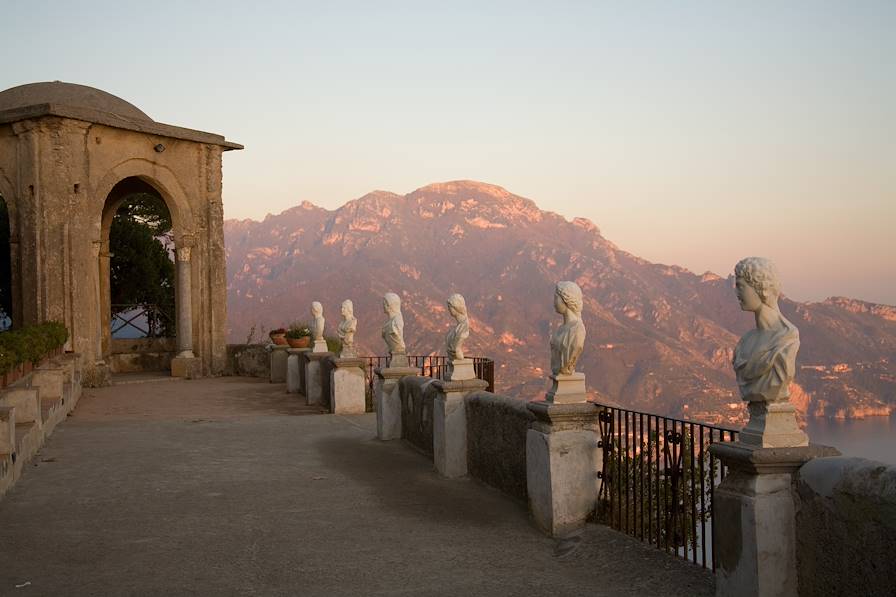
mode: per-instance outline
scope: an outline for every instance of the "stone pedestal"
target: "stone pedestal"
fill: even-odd
[[[327,344],[325,340],[315,340],[311,349],[311,353],[324,353],[328,352]]]
[[[530,402],[527,407],[537,417],[527,432],[526,449],[527,486],[530,510],[538,527],[553,537],[561,537],[583,527],[596,508],[599,484],[597,472],[601,467],[602,455],[595,430],[598,407],[592,403],[557,404],[544,401]]]
[[[201,362],[199,358],[195,357],[185,357],[179,356],[172,359],[171,364],[171,376],[174,377],[189,379],[195,379],[201,376]]]
[[[42,423],[40,399],[41,388],[32,385],[31,387],[11,387],[0,390],[0,406],[15,408],[15,414],[16,424],[27,423],[32,423],[38,428],[42,428]]]
[[[787,400],[775,402],[768,402],[762,400],[748,402],[748,409],[750,416],[748,423],[742,430],[739,436],[739,442],[747,446],[763,448],[798,447],[804,447],[809,445],[808,436],[799,428],[794,405]]]
[[[574,372],[573,374],[567,375],[561,374],[549,376],[552,383],[552,388],[546,393],[545,402],[556,404],[569,404],[583,402],[587,401],[587,395],[585,381],[585,374],[580,372]]]
[[[0,455],[5,456],[11,456],[15,455],[16,449],[15,443],[16,435],[15,427],[16,423],[16,418],[15,407],[7,406],[0,406]]]
[[[388,367],[397,369],[400,368],[405,368],[409,367],[409,360],[406,353],[390,353],[389,363]]]
[[[363,414],[366,410],[366,382],[365,377],[366,363],[365,359],[355,358],[330,358],[330,412],[336,414]]]
[[[383,440],[401,439],[402,433],[402,423],[401,400],[398,383],[401,378],[407,376],[419,375],[419,369],[410,367],[388,367],[375,369],[374,399],[377,416],[377,438]]]
[[[713,444],[709,449],[728,469],[728,473],[715,491],[713,507],[713,526],[715,530],[716,592],[717,597],[794,597],[798,596],[795,544],[795,508],[792,487],[792,474],[812,458],[839,455],[837,450],[824,446],[813,446],[778,448],[758,448],[739,442]]]
[[[438,391],[433,403],[433,452],[435,468],[442,476],[450,478],[464,477],[467,473],[467,424],[464,397],[471,392],[485,390],[488,386],[487,382],[476,379],[435,381],[433,385]]]
[[[466,358],[460,359],[449,360],[448,367],[448,373],[446,377],[447,381],[460,381],[476,379],[476,376],[473,364],[473,359]]]
[[[269,353],[270,359],[270,376],[269,381],[272,383],[287,383],[288,359],[289,345],[274,345]]]
[[[63,397],[63,393],[65,381],[65,372],[63,368],[59,367],[53,367],[43,368],[44,367],[33,370],[30,386],[39,390],[39,395],[42,400],[61,400]]]
[[[295,393],[297,394],[302,392],[302,385],[301,387],[303,368],[302,357],[303,353],[310,352],[309,348],[298,348],[298,349],[286,347],[284,352],[287,356],[286,384],[288,393]]]
[[[308,405],[326,405],[329,398],[324,396],[324,390],[325,386],[323,377],[322,366],[322,360],[331,357],[333,353],[325,352],[309,352],[306,356],[304,385],[306,400]]]

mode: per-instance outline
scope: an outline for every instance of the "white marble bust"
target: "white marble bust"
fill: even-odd
[[[463,344],[470,334],[467,310],[464,297],[460,294],[455,293],[450,296],[447,301],[447,305],[449,313],[456,321],[455,326],[450,329],[446,336],[446,350],[448,357],[452,360],[464,360]]]
[[[311,325],[312,337],[315,342],[322,341],[324,333],[325,320],[323,316],[323,308],[321,302],[314,301],[311,305],[312,322]]]
[[[352,358],[355,356],[354,347],[354,337],[357,327],[357,320],[353,314],[353,304],[351,300],[344,300],[341,306],[341,310],[342,320],[337,329],[337,333],[342,342],[342,348],[340,354],[340,358]]]
[[[733,365],[742,398],[751,402],[775,402],[789,398],[789,385],[795,374],[796,358],[800,343],[798,329],[781,314],[778,305],[780,286],[778,272],[770,260],[757,257],[750,257],[740,261],[735,267],[736,293],[742,310],[754,312],[756,328],[746,333],[739,341],[734,352]]]
[[[575,282],[567,281],[561,281],[556,284],[554,296],[554,310],[563,317],[563,322],[553,334],[550,340],[551,356],[551,370],[554,376],[561,375],[574,375],[576,364],[583,351],[586,334],[586,330],[581,318],[581,313],[583,305],[583,297],[581,289]]]
[[[382,328],[382,337],[387,346],[390,355],[406,355],[406,348],[403,336],[403,330],[404,326],[403,319],[401,312],[401,302],[400,298],[397,294],[389,292],[384,295],[383,306],[384,312],[388,317]]]

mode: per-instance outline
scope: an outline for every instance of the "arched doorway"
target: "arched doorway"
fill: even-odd
[[[13,308],[12,263],[11,228],[8,208],[4,197],[0,193],[0,332],[6,331],[13,326]]]
[[[99,262],[104,310],[104,354],[108,355],[109,364],[113,372],[152,371],[167,371],[177,351],[177,278],[173,219],[166,201],[156,188],[140,178],[130,176],[116,184],[107,196],[103,212],[103,249],[99,255]]]

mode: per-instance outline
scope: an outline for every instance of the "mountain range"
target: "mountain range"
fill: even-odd
[[[743,420],[744,412],[731,369],[732,350],[739,337],[753,325],[752,315],[741,311],[734,296],[732,278],[653,263],[626,252],[603,237],[595,224],[583,218],[568,220],[498,186],[471,181],[432,184],[405,195],[375,191],[331,211],[306,202],[260,221],[226,220],[225,241],[227,249],[229,341],[240,343],[260,338],[265,330],[310,318],[310,302],[323,302],[328,330],[335,330],[342,300],[352,298],[359,323],[356,341],[361,354],[382,354],[385,349],[379,335],[383,320],[382,295],[392,290],[401,296],[409,354],[443,354],[444,335],[451,323],[444,301],[456,291],[466,297],[472,330],[466,352],[495,359],[497,392],[533,400],[544,392],[549,364],[548,336],[560,318],[552,311],[554,282],[574,279],[585,293],[583,317],[589,332],[580,365],[594,398],[638,409],[713,423],[735,424]],[[792,398],[803,414],[847,418],[889,414],[896,404],[896,308],[839,297],[809,304],[781,298],[781,310],[801,331],[801,346]]]

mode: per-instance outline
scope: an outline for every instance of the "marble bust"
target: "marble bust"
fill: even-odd
[[[469,336],[470,332],[466,306],[464,297],[456,293],[450,296],[447,301],[447,306],[449,314],[454,318],[456,325],[450,329],[446,336],[446,350],[448,357],[452,360],[464,360],[463,343]]]
[[[340,354],[340,358],[351,358],[355,357],[354,346],[354,337],[357,327],[357,320],[353,314],[353,304],[351,300],[344,300],[341,306],[341,310],[342,320],[337,329],[338,336],[342,341],[342,348]]]
[[[550,340],[551,356],[551,370],[554,376],[561,375],[574,375],[576,364],[583,351],[586,334],[586,330],[581,318],[581,313],[583,305],[583,295],[581,289],[575,282],[563,281],[556,284],[554,296],[554,310],[563,317],[563,322],[552,335]]]
[[[323,316],[323,308],[320,302],[314,301],[311,305],[311,312],[312,318],[311,327],[313,343],[312,352],[327,352],[326,342],[324,338],[325,319]]]
[[[746,333],[739,341],[734,351],[733,364],[741,395],[745,400],[775,402],[789,397],[789,385],[795,374],[796,358],[800,343],[798,329],[782,315],[778,307],[780,288],[778,273],[773,263],[765,258],[752,257],[741,260],[735,267],[736,294],[742,310],[754,313],[756,328]]]
[[[778,305],[780,286],[779,275],[773,263],[766,258],[750,257],[739,261],[735,267],[735,290],[742,310],[753,312],[756,327],[745,334],[736,345],[732,363],[742,399],[748,402],[749,420],[738,438],[741,443],[758,447],[795,447],[808,445],[808,438],[798,425],[795,408],[789,401],[789,386],[795,375],[797,354],[800,344],[798,329],[781,314]]]
[[[382,337],[387,347],[390,357],[390,366],[406,366],[407,362],[406,355],[406,348],[403,336],[404,325],[401,310],[401,302],[400,298],[397,294],[391,292],[384,294],[383,306],[384,312],[388,317],[382,328]]]

